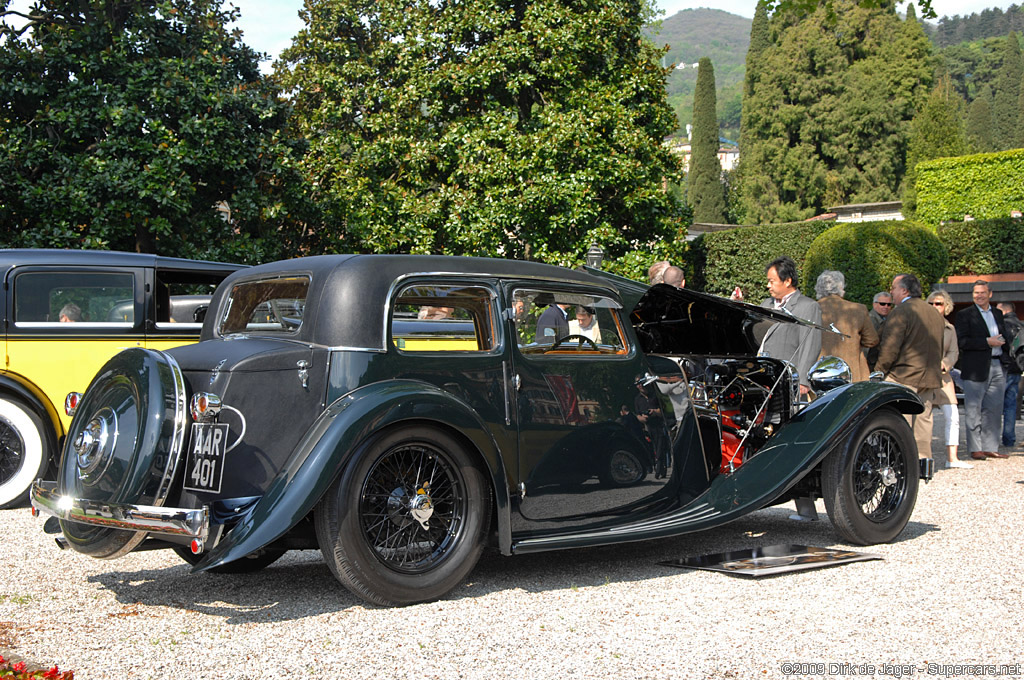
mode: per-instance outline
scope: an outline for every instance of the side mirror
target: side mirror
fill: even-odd
[[[818,394],[843,386],[852,382],[852,373],[847,363],[838,357],[828,356],[822,358],[812,366],[808,378],[811,388]]]

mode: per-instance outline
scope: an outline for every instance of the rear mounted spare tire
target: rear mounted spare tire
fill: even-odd
[[[166,500],[179,462],[187,427],[187,394],[181,370],[171,356],[155,350],[131,348],[117,354],[102,367],[83,396],[66,438],[58,478],[58,492],[62,495],[99,503],[162,506]],[[70,547],[79,552],[98,558],[110,559],[126,554],[145,539],[147,532],[121,529],[112,518],[108,527],[61,520],[61,527]]]

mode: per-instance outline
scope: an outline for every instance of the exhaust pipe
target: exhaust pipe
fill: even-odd
[[[69,547],[68,542],[66,538],[61,536],[54,539],[58,547],[62,550],[67,550]]]

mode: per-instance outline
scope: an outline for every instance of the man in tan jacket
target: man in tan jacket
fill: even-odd
[[[933,424],[932,410],[939,397],[942,383],[941,378],[942,344],[944,323],[942,316],[921,299],[922,287],[913,274],[899,274],[892,281],[891,292],[896,305],[882,328],[879,356],[875,369],[885,374],[885,379],[911,388],[918,394],[925,406],[924,413],[906,416],[913,429],[920,458],[931,458],[931,444]]]

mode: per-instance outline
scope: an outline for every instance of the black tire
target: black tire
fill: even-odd
[[[328,566],[337,579],[355,594],[372,603],[385,606],[405,605],[438,599],[456,587],[478,562],[490,524],[491,489],[483,472],[459,442],[442,431],[425,427],[405,427],[380,435],[354,456],[315,510],[316,537]]]
[[[822,489],[828,516],[841,537],[852,544],[867,545],[889,542],[903,530],[910,518],[916,502],[919,480],[919,467],[916,443],[911,429],[904,417],[890,410],[881,410],[870,415],[849,440],[845,448],[835,451],[825,459],[822,470]]]
[[[263,549],[250,554],[240,559],[209,569],[211,573],[228,574],[239,574],[256,572],[269,566],[285,554],[286,550],[282,549]],[[188,547],[180,546],[173,549],[176,554],[187,563],[194,566],[205,556],[193,554]]]
[[[0,400],[0,509],[19,506],[27,500],[32,483],[45,475],[52,454],[51,436],[43,421],[36,412],[20,401],[4,396]]]

